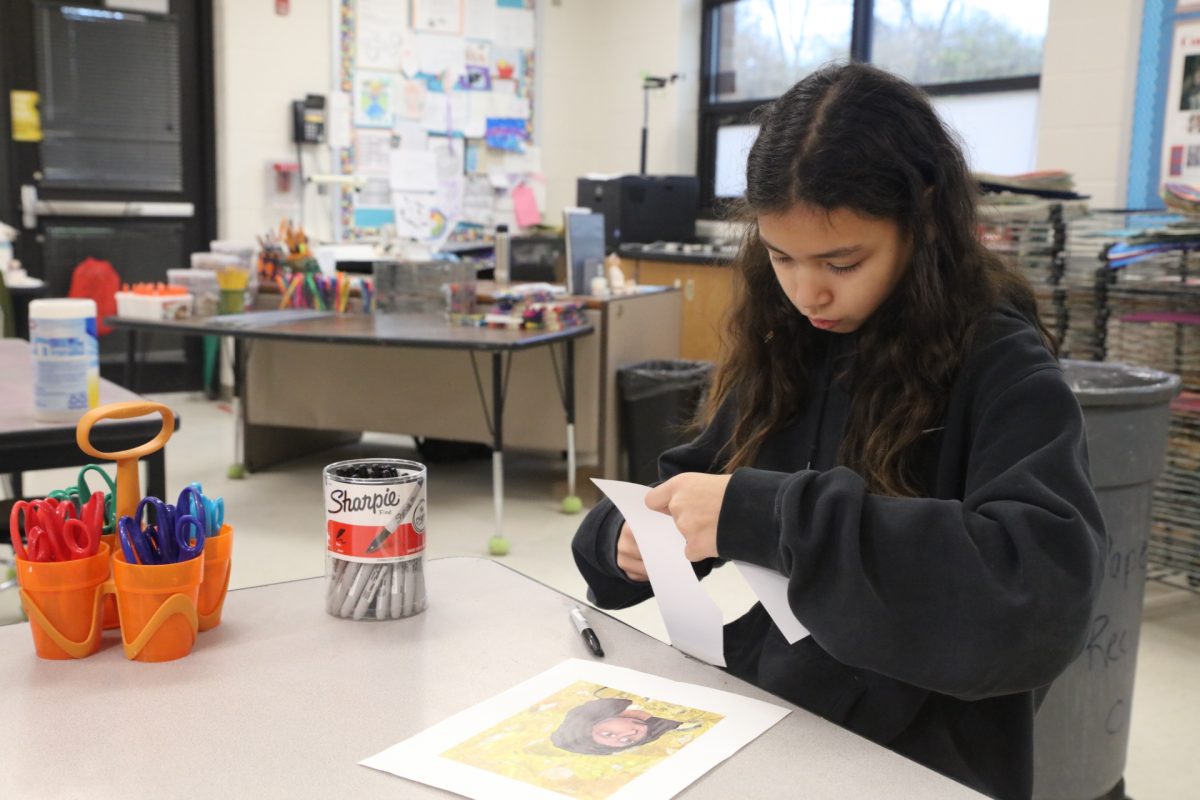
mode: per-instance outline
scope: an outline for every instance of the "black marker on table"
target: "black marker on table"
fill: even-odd
[[[577,606],[570,611],[570,616],[576,628],[590,648],[594,655],[598,657],[603,657],[604,653],[597,636],[580,609]]]

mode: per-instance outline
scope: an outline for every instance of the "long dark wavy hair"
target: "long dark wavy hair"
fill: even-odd
[[[855,334],[850,379],[855,390],[838,459],[864,477],[871,492],[897,496],[919,495],[915,450],[924,433],[941,425],[952,383],[970,351],[977,327],[1002,302],[1008,302],[1037,326],[1051,351],[1056,345],[1038,318],[1034,296],[1027,282],[981,245],[976,228],[977,183],[971,176],[955,135],[943,125],[923,92],[900,78],[866,64],[829,65],[804,78],[757,115],[760,131],[748,155],[746,196],[729,211],[747,225],[734,266],[734,299],[726,321],[724,354],[701,419],[709,423],[727,402],[736,410],[733,434],[722,453],[726,472],[752,463],[766,438],[805,411],[822,335],[803,318],[780,287],[757,231],[757,215],[785,212],[800,204],[830,212],[844,208],[866,217],[894,221],[911,247],[911,263],[893,292]]]

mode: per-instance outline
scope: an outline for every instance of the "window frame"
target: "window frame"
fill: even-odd
[[[700,82],[696,173],[700,184],[700,218],[705,219],[719,218],[721,201],[715,197],[716,143],[718,129],[726,125],[751,123],[754,111],[774,101],[775,97],[727,102],[711,101],[716,55],[715,9],[739,0],[702,0]],[[930,96],[962,96],[1039,89],[1041,78],[1039,74],[919,85]],[[874,0],[853,0],[849,61],[871,63],[872,27]]]

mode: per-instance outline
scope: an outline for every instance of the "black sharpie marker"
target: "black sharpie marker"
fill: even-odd
[[[598,638],[580,609],[576,607],[570,611],[570,616],[577,630],[581,635],[595,656],[600,657],[604,657],[604,652],[601,646]]]

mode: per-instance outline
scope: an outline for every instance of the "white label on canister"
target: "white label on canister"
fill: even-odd
[[[29,323],[31,349],[34,359],[34,408],[39,413],[83,412],[98,405],[99,395],[98,347],[95,318],[76,318],[31,318]]]
[[[425,487],[423,478],[413,481],[383,485],[341,482],[327,477],[325,486],[327,545],[330,552],[344,557],[367,560],[405,558],[423,552],[425,540]]]

